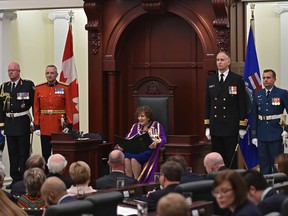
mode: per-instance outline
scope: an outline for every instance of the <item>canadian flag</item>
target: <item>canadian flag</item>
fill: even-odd
[[[77,73],[75,64],[74,59],[73,48],[72,27],[70,23],[69,26],[63,57],[62,60],[62,70],[60,74],[60,81],[69,84],[72,97],[73,101],[73,130],[79,130],[79,94],[77,77]]]

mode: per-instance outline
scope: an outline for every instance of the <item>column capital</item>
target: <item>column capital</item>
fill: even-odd
[[[70,10],[52,10],[48,15],[48,17],[49,19],[55,21],[53,20],[60,19],[64,19],[69,20],[70,18],[70,14],[68,14],[72,11]]]
[[[286,3],[278,3],[275,7],[275,12],[279,14],[283,13],[288,12],[288,4]]]
[[[17,14],[15,12],[11,11],[0,11],[0,20],[8,20],[13,21],[11,20],[16,20],[17,16]]]

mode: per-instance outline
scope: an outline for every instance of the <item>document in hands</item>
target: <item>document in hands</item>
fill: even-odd
[[[119,145],[123,150],[124,152],[128,152],[134,154],[138,154],[144,151],[149,149],[150,144],[153,142],[150,137],[148,133],[146,133],[139,136],[136,136],[131,139],[126,139],[120,136],[116,135],[115,136],[115,143]]]

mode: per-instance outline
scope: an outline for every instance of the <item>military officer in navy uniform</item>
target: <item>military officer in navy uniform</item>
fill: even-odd
[[[275,86],[276,78],[276,74],[274,70],[270,69],[266,69],[263,73],[262,80],[263,78],[263,84],[265,88],[255,93],[253,98],[252,117],[252,143],[258,147],[260,171],[263,174],[267,174],[277,172],[276,168],[274,166],[275,157],[280,154],[283,153],[284,149],[283,141],[287,140],[288,132],[288,127],[280,124],[284,109],[288,110],[288,94],[287,90],[281,89]]]
[[[216,62],[218,70],[216,74],[209,76],[207,81],[206,98],[206,105],[205,118],[204,122],[206,129],[205,135],[212,143],[212,152],[216,152],[220,153],[224,160],[226,166],[230,168],[237,168],[237,159],[235,150],[238,142],[238,137],[243,138],[246,133],[247,121],[247,104],[244,80],[241,76],[236,74],[229,70],[229,66],[231,62],[229,54],[223,51],[222,51],[217,54]]]
[[[20,78],[20,68],[19,64],[15,62],[11,62],[8,66],[8,74],[10,81],[6,82],[1,85],[0,100],[0,122],[1,130],[6,135],[7,141],[8,150],[10,166],[10,175],[13,180],[11,184],[6,187],[7,189],[11,188],[12,184],[23,179],[23,174],[25,170],[25,163],[29,156],[30,150],[30,130],[31,116],[29,110],[32,107],[34,98],[34,83],[29,80],[25,80]]]

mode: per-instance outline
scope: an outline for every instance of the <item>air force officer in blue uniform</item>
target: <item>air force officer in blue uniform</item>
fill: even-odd
[[[237,168],[237,158],[233,158],[238,141],[238,137],[243,138],[246,132],[247,120],[247,102],[244,82],[243,77],[230,71],[229,68],[231,61],[229,55],[225,52],[220,52],[217,56],[216,61],[218,72],[215,74],[208,77],[206,93],[206,109],[204,122],[206,129],[205,135],[212,141],[212,151],[220,153],[224,160],[226,166],[232,168]]]
[[[284,152],[283,141],[288,137],[288,129],[287,125],[283,128],[280,124],[280,120],[284,110],[284,107],[288,112],[288,94],[287,90],[281,89],[275,86],[276,77],[276,73],[271,69],[266,69],[263,73],[263,84],[265,88],[255,93],[253,100],[253,106],[252,110],[253,114],[252,129],[252,143],[258,147],[259,156],[260,172],[263,174],[267,174],[277,172],[274,166],[274,161],[276,156]]]

